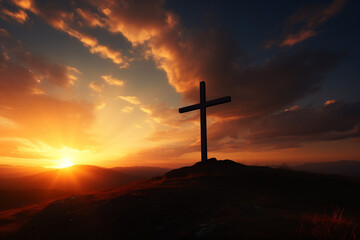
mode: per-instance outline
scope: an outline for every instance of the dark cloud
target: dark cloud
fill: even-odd
[[[265,43],[265,47],[269,47],[274,44],[276,44],[282,47],[287,46],[292,46],[305,40],[318,34],[319,28],[331,18],[340,12],[348,0],[333,0],[333,2],[326,5],[316,4],[304,7],[300,9],[290,16],[284,21],[282,36],[280,40],[270,40]]]
[[[237,45],[230,45],[225,39],[221,44],[219,39],[217,43],[210,47],[206,43],[202,43],[203,49],[208,49],[208,54],[201,54],[206,50],[202,50],[190,60],[190,56],[183,56],[182,62],[190,61],[197,62],[192,65],[194,69],[190,66],[186,69],[182,68],[182,72],[192,72],[199,79],[205,80],[207,84],[207,96],[210,98],[220,97],[228,95],[232,96],[233,102],[208,111],[214,115],[226,117],[244,117],[259,116],[277,111],[292,104],[306,96],[319,90],[326,73],[336,67],[341,54],[323,51],[312,51],[302,50],[292,54],[284,53],[267,60],[264,64],[257,67],[249,67],[238,64],[236,60],[242,56],[236,57],[236,52],[231,49],[236,49]],[[184,97],[190,102],[198,101],[199,95],[198,86],[187,89],[184,93]],[[199,45],[193,48],[200,48],[200,40]]]
[[[209,132],[209,137],[216,142],[220,141],[225,137],[231,138],[229,147],[236,143],[238,148],[248,149],[251,148],[281,148],[296,147],[306,142],[313,141],[330,141],[360,137],[360,102],[352,103],[335,102],[318,108],[310,107],[306,107],[290,111],[285,111],[275,114],[267,115],[261,118],[244,119],[219,122],[210,127]]]

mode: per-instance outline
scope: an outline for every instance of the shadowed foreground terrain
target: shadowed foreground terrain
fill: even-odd
[[[360,193],[360,180],[328,175],[322,175],[265,167],[246,166],[229,160],[219,161],[212,159],[206,164],[198,163],[193,166],[173,170],[160,177],[126,186],[80,195],[75,195],[42,204],[0,212],[0,236],[5,239],[359,239]]]

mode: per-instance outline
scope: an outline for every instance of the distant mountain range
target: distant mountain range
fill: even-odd
[[[218,161],[211,160],[206,163],[197,163],[192,166],[172,170],[161,176],[129,185],[90,193],[74,195],[30,207],[0,212],[0,238],[5,239],[173,239],[340,239],[356,239],[359,230],[358,220],[360,216],[360,180],[332,175],[322,175],[276,168],[243,165],[229,160]]]
[[[0,164],[0,179],[5,178],[10,178],[23,177],[33,175],[49,170],[49,169],[41,167],[32,167],[16,166]]]
[[[21,168],[19,172],[16,172],[17,169],[11,169],[10,167],[0,168],[0,171],[4,172],[9,168],[13,173],[6,178],[2,178],[0,182],[0,189],[9,190],[37,189],[46,190],[80,191],[89,191],[118,186],[125,185],[135,181],[144,180],[154,176],[161,175],[170,170],[170,169],[149,167],[126,167],[111,168],[111,169],[88,165],[76,165],[61,169],[43,169],[41,168],[34,170],[30,168],[30,173],[40,171],[40,173],[18,177],[8,177],[11,176],[25,175],[25,168]]]
[[[137,181],[150,179],[152,177],[162,175],[171,169],[164,168],[148,167],[121,167],[108,169],[95,166],[83,165],[72,166],[64,169],[52,169],[37,167],[22,167],[6,165],[0,165],[0,210],[19,207],[69,195],[76,192],[91,191],[107,188],[122,186]]]
[[[324,174],[330,174],[346,176],[351,177],[355,177],[360,178],[360,161],[340,160],[342,161],[326,162],[313,162],[307,163],[292,167],[287,167],[290,169],[315,173]]]

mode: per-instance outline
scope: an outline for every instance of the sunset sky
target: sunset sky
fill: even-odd
[[[360,160],[360,0],[307,1],[237,1],[89,0],[72,1],[68,0],[0,0],[0,164],[52,167],[67,164],[90,164],[108,167],[141,165],[150,166],[175,167],[191,164],[200,160],[200,131],[198,111],[179,114],[178,108],[199,102],[199,81],[206,81],[208,100],[230,95],[233,102],[208,108],[208,141],[209,157],[226,158],[248,164],[292,164],[311,161]]]

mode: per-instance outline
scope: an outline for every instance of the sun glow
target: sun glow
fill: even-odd
[[[61,158],[63,159],[59,160],[59,164],[54,167],[56,168],[66,168],[74,165],[74,164],[70,158]]]

